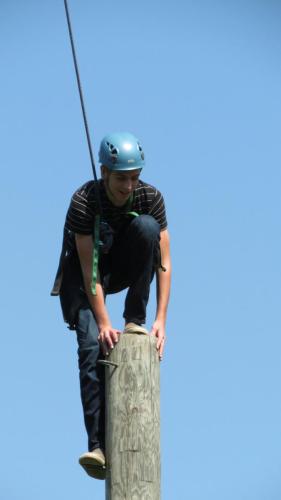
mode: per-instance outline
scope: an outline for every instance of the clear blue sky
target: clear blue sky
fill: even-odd
[[[235,1],[172,0],[132,2],[126,0],[102,2],[69,0],[89,121],[95,152],[102,137],[109,131],[128,130],[140,137],[148,160],[142,178],[154,184],[165,194],[174,266],[172,297],[167,327],[168,342],[161,370],[162,450],[162,500],[281,500],[281,410],[280,269],[281,237],[280,229],[281,5],[277,0]],[[103,484],[89,479],[77,465],[78,456],[87,449],[79,393],[75,334],[68,332],[61,318],[58,300],[49,296],[58,261],[64,217],[73,190],[92,177],[78,97],[62,0],[34,1],[1,0],[0,9],[1,94],[0,100],[2,248],[1,271],[1,409],[0,500],[104,500]],[[108,302],[115,327],[122,327],[122,295],[114,297]],[[149,311],[149,327],[153,319],[155,302],[153,291]]]

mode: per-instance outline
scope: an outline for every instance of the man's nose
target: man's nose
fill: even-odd
[[[125,185],[125,187],[127,191],[131,191],[133,186],[132,180],[131,179],[127,179]]]

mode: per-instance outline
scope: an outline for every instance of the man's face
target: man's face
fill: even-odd
[[[125,204],[136,187],[137,187],[141,170],[142,169],[138,169],[129,171],[110,171],[107,167],[103,166],[102,169],[102,175],[104,180],[107,193],[113,204],[117,206],[121,206]]]

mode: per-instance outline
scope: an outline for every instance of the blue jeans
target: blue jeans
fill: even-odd
[[[88,434],[88,447],[89,451],[98,448],[104,449],[104,422],[105,418],[104,413],[104,368],[98,364],[98,360],[102,358],[98,337],[99,333],[95,319],[91,309],[88,308],[79,310],[76,329],[78,345],[78,359],[79,369],[81,398],[83,409],[85,426]]]
[[[109,253],[101,257],[99,267],[104,286],[105,294],[115,293],[128,287],[123,316],[127,322],[134,322],[138,324],[145,324],[146,314],[146,308],[149,296],[150,284],[153,278],[155,269],[161,262],[159,250],[160,227],[153,217],[145,214],[135,218],[117,234]],[[78,346],[81,398],[83,407],[85,424],[88,436],[88,449],[92,450],[99,447],[103,449],[105,444],[104,429],[104,368],[97,363],[102,356],[98,340],[98,330],[94,315],[89,305],[79,309],[76,327]]]

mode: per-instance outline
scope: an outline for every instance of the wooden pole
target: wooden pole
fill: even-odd
[[[107,461],[106,500],[160,500],[160,379],[159,360],[154,336],[136,334],[122,334],[118,343],[108,358],[106,370],[106,453]]]

